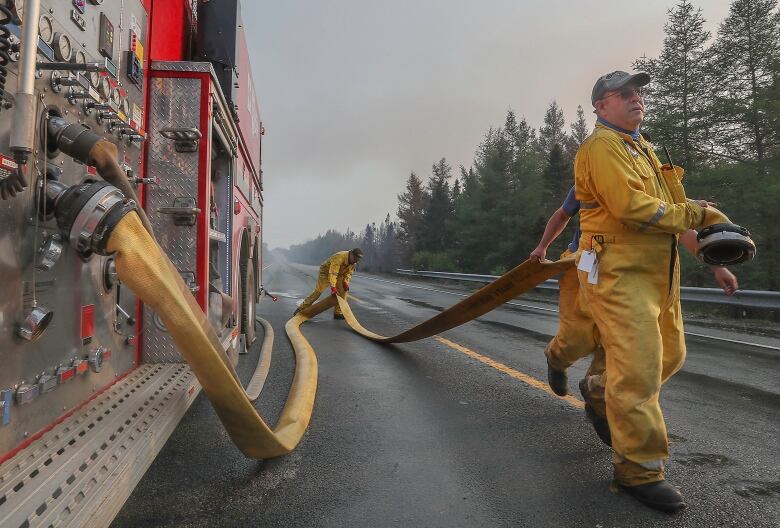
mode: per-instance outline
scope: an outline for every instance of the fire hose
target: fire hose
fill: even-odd
[[[337,300],[329,298],[317,303],[288,321],[285,328],[295,353],[296,365],[292,385],[278,422],[273,429],[267,425],[240,384],[210,325],[176,270],[144,228],[135,212],[129,212],[112,230],[106,249],[114,255],[117,273],[124,284],[159,315],[184,358],[190,365],[233,441],[246,456],[253,458],[267,458],[290,453],[303,436],[311,417],[317,385],[317,360],[312,348],[298,327],[311,317],[333,306]],[[485,313],[574,264],[573,259],[551,263],[524,263],[455,306],[407,332],[391,338],[383,338],[362,328],[343,299],[342,308],[351,326],[366,337],[387,342],[402,342],[420,339],[459,325]]]
[[[318,366],[314,350],[300,331],[300,324],[339,303],[348,325],[356,332],[376,342],[397,343],[419,340],[456,327],[486,313],[574,265],[573,257],[554,262],[525,262],[445,311],[396,336],[384,337],[364,328],[356,319],[347,302],[339,297],[329,297],[300,312],[286,323],[285,328],[294,350],[296,365],[291,387],[276,426],[271,428],[252,404],[262,388],[269,366],[270,350],[264,350],[255,376],[246,391],[242,386],[232,363],[209,321],[175,267],[156,243],[142,210],[137,209],[133,191],[116,162],[116,152],[111,145],[87,130],[59,121],[50,120],[50,132],[62,150],[78,159],[93,163],[103,178],[117,184],[125,193],[107,183],[87,181],[79,185],[67,187],[58,182],[49,182],[39,199],[55,210],[58,226],[81,254],[112,254],[119,280],[159,316],[183,357],[189,364],[235,445],[249,458],[268,458],[290,453],[301,440],[311,419],[317,385]],[[731,260],[742,254],[729,251],[733,244],[726,240],[715,253]],[[267,325],[264,347],[272,345]],[[756,249],[750,240],[750,259]]]

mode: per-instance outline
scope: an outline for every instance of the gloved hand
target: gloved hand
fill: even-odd
[[[345,292],[349,291],[349,283],[345,281],[341,284],[343,285],[343,289]]]
[[[338,291],[336,287],[335,286],[331,286],[330,288],[332,297],[333,296],[337,296],[338,295]]]

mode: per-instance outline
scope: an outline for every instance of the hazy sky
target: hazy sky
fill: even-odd
[[[364,0],[288,0],[282,1],[244,0],[242,8],[264,127],[263,152],[265,241],[272,247],[284,247],[312,238],[330,228],[359,230],[369,222],[382,220],[397,209],[396,195],[402,191],[411,170],[427,179],[432,163],[445,156],[454,168],[471,165],[476,147],[489,126],[501,126],[510,107],[537,129],[550,102],[555,99],[563,109],[568,125],[580,104],[593,125],[589,96],[596,77],[615,69],[629,70],[635,57],[659,55],[667,13],[676,0],[629,2],[625,0],[470,0],[395,0],[391,2]],[[729,0],[698,0],[712,35],[728,12]]]

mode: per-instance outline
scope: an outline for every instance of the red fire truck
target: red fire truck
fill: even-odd
[[[5,0],[0,10],[0,293],[0,526],[101,526],[109,524],[200,390],[199,383],[175,347],[162,321],[118,281],[111,256],[92,252],[81,242],[101,227],[96,213],[107,209],[116,187],[92,184],[102,176],[79,151],[81,135],[69,135],[69,130],[87,131],[115,145],[123,179],[113,184],[133,191],[147,215],[157,239],[212,323],[227,354],[235,360],[255,339],[255,310],[261,276],[262,217],[261,122],[238,0]],[[94,189],[69,211],[48,194],[74,188]]]

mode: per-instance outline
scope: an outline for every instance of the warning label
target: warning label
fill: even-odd
[[[12,159],[0,153],[0,181],[7,179],[11,174],[17,170],[18,166],[16,162]]]

